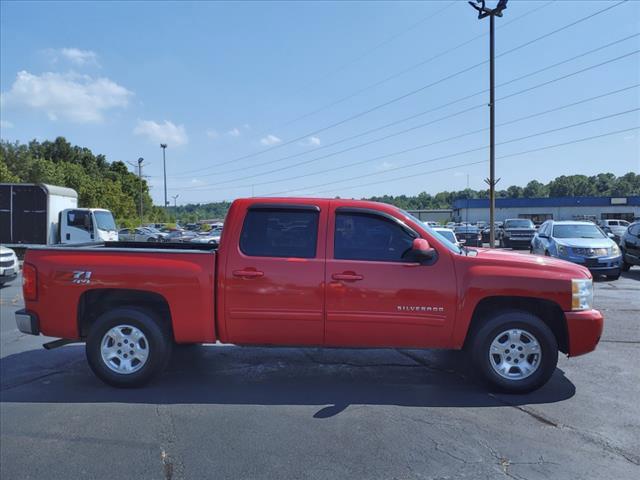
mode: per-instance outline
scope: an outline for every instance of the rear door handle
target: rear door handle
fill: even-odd
[[[262,277],[264,276],[264,272],[260,271],[252,270],[237,270],[232,272],[235,277],[248,278],[257,278]]]
[[[361,275],[352,273],[344,273],[340,274],[333,274],[332,277],[333,280],[350,281],[357,281],[362,280],[365,278]]]

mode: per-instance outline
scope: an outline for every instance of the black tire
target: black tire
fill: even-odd
[[[619,271],[617,274],[611,275],[606,275],[607,280],[609,280],[614,281],[619,279],[621,275]]]
[[[106,383],[115,387],[128,388],[141,386],[165,369],[170,359],[173,342],[168,328],[163,326],[153,313],[146,310],[134,307],[120,307],[102,314],[91,327],[86,343],[86,354],[89,365],[96,376]],[[101,345],[103,337],[109,330],[119,325],[129,325],[138,329],[144,334],[148,343],[148,356],[146,361],[140,369],[132,373],[124,374],[113,371],[104,361],[101,354]]]
[[[469,347],[472,361],[474,366],[491,388],[507,393],[518,394],[530,392],[543,386],[550,378],[556,369],[558,357],[558,348],[557,341],[552,331],[540,318],[526,311],[514,310],[504,310],[497,313],[472,333],[471,341]],[[491,344],[500,333],[510,329],[520,329],[534,336],[540,345],[541,357],[536,370],[527,377],[520,379],[507,379],[500,375],[494,370],[489,353]]]
[[[157,240],[155,238],[151,237],[147,239],[147,242],[156,242]]]
[[[621,269],[624,272],[628,272],[630,270],[631,266],[632,265],[623,260],[622,266]]]

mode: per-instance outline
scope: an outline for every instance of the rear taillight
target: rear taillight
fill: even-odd
[[[25,300],[33,301],[37,300],[37,271],[36,267],[28,263],[24,263],[23,268],[23,295]]]

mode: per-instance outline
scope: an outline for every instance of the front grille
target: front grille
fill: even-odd
[[[0,267],[11,267],[14,265],[14,261],[13,260],[9,260],[7,261],[0,261]]]
[[[0,254],[0,259],[5,258],[13,257],[12,256],[13,254],[9,252],[10,253],[4,253]]]
[[[608,254],[608,248],[573,248],[573,251],[575,254],[589,257],[604,256]]]

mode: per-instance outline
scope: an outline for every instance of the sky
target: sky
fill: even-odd
[[[65,136],[69,141],[116,160],[134,163],[142,156],[155,204],[163,204],[163,167],[161,143],[165,143],[168,199],[178,194],[177,204],[217,201],[261,195],[367,197],[372,195],[434,193],[445,190],[483,189],[488,172],[489,114],[489,19],[480,20],[466,0],[412,2],[0,2],[0,132],[3,140],[25,142]],[[510,1],[503,17],[496,19],[496,172],[499,189],[535,179],[546,182],[560,175],[640,172],[640,1]]]

